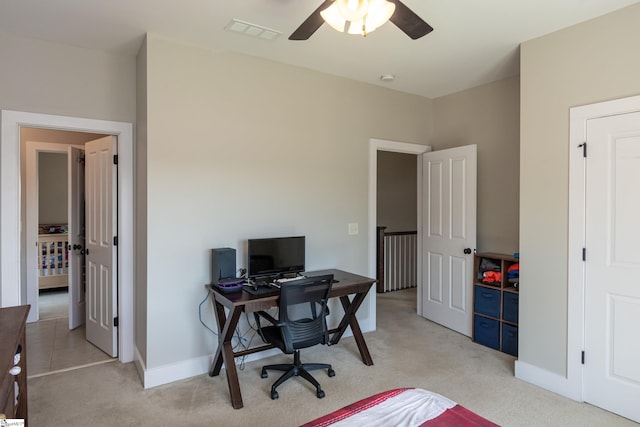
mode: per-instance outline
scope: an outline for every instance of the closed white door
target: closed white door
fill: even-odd
[[[84,150],[69,146],[68,153],[68,236],[69,286],[69,328],[74,329],[85,323],[84,259],[84,235],[85,231],[84,216],[84,182],[85,178],[84,157]]]
[[[588,120],[587,125],[586,191],[585,334],[584,398],[588,402],[636,421],[640,422],[640,336],[637,331],[640,324],[640,200],[637,187],[640,182],[640,112],[636,112]]]
[[[113,244],[117,231],[117,217],[114,213],[117,205],[117,167],[114,163],[114,155],[117,151],[117,141],[115,136],[108,136],[86,143],[85,148],[85,199],[86,291],[86,339],[113,357],[117,356],[117,262],[117,246]]]
[[[476,192],[477,148],[475,144],[423,154],[423,203],[422,234],[423,238],[422,263],[423,274],[422,315],[426,318],[465,335],[472,336],[472,287],[473,253],[476,243]]]

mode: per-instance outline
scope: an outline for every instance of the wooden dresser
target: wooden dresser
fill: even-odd
[[[4,415],[8,419],[25,419],[25,426],[28,426],[27,413],[27,370],[25,330],[26,321],[30,306],[26,305],[0,309],[0,378],[1,382],[0,393],[0,415]],[[17,365],[20,369],[20,373],[13,375],[9,372],[14,366],[17,351],[20,351],[20,360]]]

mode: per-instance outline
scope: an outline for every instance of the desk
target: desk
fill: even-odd
[[[212,299],[219,333],[218,338],[218,346],[208,374],[213,377],[219,375],[224,363],[232,405],[236,410],[243,407],[242,398],[234,358],[274,348],[270,343],[234,353],[232,343],[232,338],[242,313],[266,310],[279,304],[279,296],[254,296],[246,292],[222,293],[211,285],[206,285]],[[314,276],[328,274],[334,274],[334,280],[340,281],[332,286],[329,297],[339,297],[345,313],[337,328],[330,330],[330,345],[337,344],[343,335],[347,327],[350,326],[364,364],[371,366],[373,362],[355,314],[364,300],[369,290],[377,280],[334,269],[304,273],[308,276]],[[229,310],[229,316],[225,313],[225,308]]]

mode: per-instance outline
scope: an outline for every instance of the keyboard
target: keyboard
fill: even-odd
[[[277,283],[281,283],[298,280],[306,278],[306,276],[298,276],[290,278],[284,278],[278,279],[274,282]]]
[[[260,286],[256,289],[251,285],[244,285],[243,290],[252,295],[257,296],[272,296],[279,295],[280,291],[279,287],[275,287],[267,285],[268,286]]]

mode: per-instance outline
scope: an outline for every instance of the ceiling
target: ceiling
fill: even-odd
[[[631,0],[402,0],[405,4],[433,27],[433,32],[417,40],[411,40],[390,22],[365,37],[336,32],[325,23],[308,41],[290,41],[286,38],[321,4],[322,0],[3,0],[0,4],[0,31],[17,35],[105,51],[116,54],[135,55],[147,31],[216,51],[234,51],[433,98],[519,74],[519,43],[639,2]],[[226,27],[234,18],[281,32],[281,36],[269,41],[226,31]],[[379,76],[388,74],[396,76],[392,82],[383,82]]]

